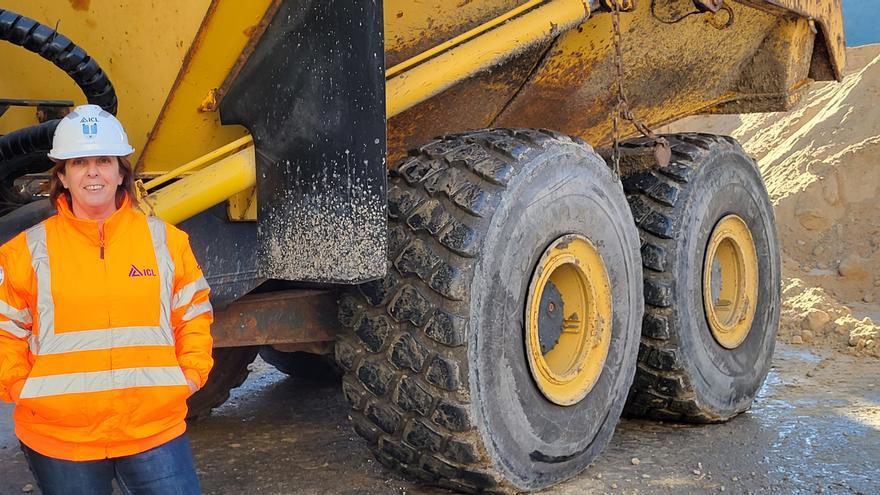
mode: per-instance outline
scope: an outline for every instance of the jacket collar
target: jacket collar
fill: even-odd
[[[64,226],[73,230],[87,238],[94,245],[100,245],[101,238],[98,227],[99,221],[78,218],[74,215],[66,197],[62,194],[58,199],[56,205],[59,219]],[[109,245],[118,237],[125,232],[136,214],[131,206],[130,198],[126,194],[120,207],[109,217],[103,221],[104,237],[104,246]]]

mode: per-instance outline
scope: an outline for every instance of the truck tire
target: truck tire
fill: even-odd
[[[643,305],[638,237],[620,183],[588,144],[546,131],[496,129],[443,137],[421,147],[391,169],[389,183],[389,266],[386,278],[366,284],[340,299],[340,320],[348,329],[337,339],[336,359],[345,370],[342,389],[352,408],[350,416],[355,430],[366,439],[381,464],[422,482],[463,491],[513,492],[538,490],[568,478],[585,469],[608,443],[620,415],[633,377]]]
[[[671,145],[673,159],[667,167],[638,171],[623,178],[624,188],[641,236],[644,277],[645,312],[636,375],[626,406],[626,414],[666,420],[705,423],[726,421],[749,408],[769,370],[779,321],[780,303],[780,260],[773,210],[756,164],[732,137],[689,133],[666,136]],[[647,145],[642,139],[623,146]]]
[[[247,377],[250,371],[248,367],[256,357],[259,346],[249,346],[245,347],[235,347],[213,348],[214,364],[205,385],[188,399],[187,403],[188,407],[187,420],[198,420],[207,417],[213,409],[223,404],[229,397],[231,390],[241,385]]]
[[[306,352],[287,352],[279,350],[270,345],[264,345],[259,348],[259,355],[264,361],[273,366],[279,371],[290,376],[317,382],[338,382],[342,374],[342,370],[337,366],[332,356],[315,354]]]

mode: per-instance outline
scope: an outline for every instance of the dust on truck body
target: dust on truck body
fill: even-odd
[[[45,157],[55,124],[77,104],[95,102],[122,119],[136,152],[142,208],[186,229],[213,291],[216,366],[209,384],[190,400],[191,415],[206,414],[243,380],[257,352],[284,372],[303,375],[335,372],[322,356],[335,356],[354,426],[383,464],[410,478],[465,491],[528,491],[552,485],[583,470],[605,447],[621,414],[706,423],[727,420],[749,407],[769,368],[779,313],[779,258],[772,210],[755,164],[730,137],[691,133],[630,139],[637,131],[621,114],[654,126],[694,114],[788,110],[811,81],[840,79],[845,60],[840,0],[568,0],[378,1],[206,0],[153,4],[97,0],[6,0],[0,7],[0,115],[0,235],[4,241],[53,213],[43,191],[51,164]]]

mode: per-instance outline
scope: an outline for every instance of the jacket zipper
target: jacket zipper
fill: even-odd
[[[99,226],[99,235],[100,255],[100,259],[104,261],[104,248],[105,250],[104,237],[103,228]]]

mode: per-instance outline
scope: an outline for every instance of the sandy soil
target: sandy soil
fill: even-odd
[[[780,339],[792,344],[835,348],[857,355],[880,357],[880,204],[877,200],[880,189],[880,108],[877,104],[880,93],[880,45],[869,45],[848,50],[848,73],[842,84],[816,84],[803,95],[802,103],[792,112],[735,116],[699,116],[686,119],[664,128],[664,132],[698,131],[732,135],[740,141],[748,153],[757,159],[776,214],[783,257],[783,303]]]

